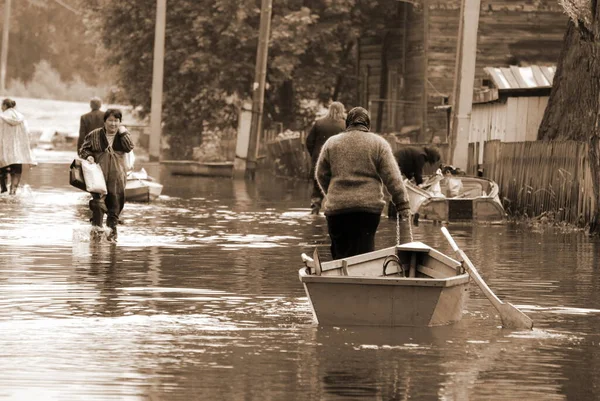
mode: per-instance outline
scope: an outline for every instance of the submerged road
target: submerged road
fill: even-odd
[[[296,272],[301,266],[300,254],[319,246],[324,259],[329,258],[325,218],[309,216],[310,183],[282,180],[260,173],[255,182],[219,178],[175,177],[153,164],[145,167],[165,186],[162,197],[149,204],[126,203],[117,246],[87,242],[88,195],[68,186],[68,153],[24,172],[22,191],[15,197],[0,195],[0,399],[27,400],[74,399],[97,400],[325,400],[358,399],[530,400],[595,399],[600,398],[600,243],[579,233],[538,232],[515,226],[449,226],[449,230],[499,297],[516,305],[536,322],[533,332],[502,330],[496,312],[473,283],[462,321],[452,326],[424,329],[394,328],[321,327],[313,323],[311,309]],[[438,226],[424,223],[414,229],[415,239],[452,254]],[[377,237],[377,248],[395,243],[394,224],[383,218]]]

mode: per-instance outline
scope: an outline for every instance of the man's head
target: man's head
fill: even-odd
[[[100,98],[96,97],[92,97],[94,98],[90,99],[90,106],[92,110],[99,110],[101,106],[102,103]]]
[[[441,160],[441,156],[438,149],[433,147],[429,147],[427,146],[423,148],[426,156],[426,161],[431,164],[436,164]]]

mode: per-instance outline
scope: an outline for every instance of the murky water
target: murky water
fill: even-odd
[[[346,399],[393,400],[416,399],[470,400],[588,400],[600,398],[600,284],[599,243],[579,234],[542,233],[509,226],[450,226],[451,233],[475,263],[492,289],[504,300],[513,303],[535,320],[533,332],[502,330],[496,312],[473,283],[463,321],[451,326],[426,329],[396,328],[320,327],[312,323],[312,314],[296,271],[301,267],[300,254],[321,245],[326,259],[328,252],[325,218],[308,216],[309,183],[280,180],[261,174],[253,184],[242,180],[172,177],[155,165],[146,168],[165,185],[162,198],[150,204],[126,204],[117,246],[83,242],[88,222],[87,195],[68,186],[66,164],[43,164],[24,173],[25,186],[17,197],[0,196],[0,399],[39,400],[145,400],[333,400]],[[422,224],[415,229],[415,238],[450,254],[450,249],[436,225]],[[394,225],[382,218],[376,247],[392,246],[395,242]]]

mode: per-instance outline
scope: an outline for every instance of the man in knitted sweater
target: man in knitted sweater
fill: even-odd
[[[316,167],[315,177],[325,196],[324,211],[327,221],[333,260],[373,251],[375,235],[385,204],[383,187],[386,187],[401,217],[401,221],[406,223],[410,215],[408,195],[401,176],[400,170],[389,145],[382,137],[370,132],[370,118],[367,111],[359,106],[349,112],[346,119],[346,127],[345,131],[328,139],[322,149]]]

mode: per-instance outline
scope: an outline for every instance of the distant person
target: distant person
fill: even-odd
[[[311,196],[311,214],[319,214],[322,205],[323,195],[314,176],[315,167],[323,144],[332,136],[341,132],[346,128],[345,124],[344,105],[339,102],[333,102],[329,107],[328,112],[324,117],[317,120],[312,127],[306,139],[306,147],[311,157],[311,162],[313,177],[313,188]]]
[[[331,239],[331,253],[334,260],[373,251],[376,231],[380,221],[380,217],[385,204],[383,188],[386,188],[399,212],[402,222],[407,222],[410,215],[409,198],[398,165],[395,160],[390,145],[386,140],[370,131],[370,116],[364,108],[356,107],[347,114],[345,131],[328,139],[323,146],[316,167],[316,176],[319,185],[325,195],[324,211],[327,221],[329,235]]]
[[[81,116],[80,121],[79,136],[77,144],[77,152],[81,147],[85,138],[88,133],[96,129],[103,127],[104,123],[104,113],[100,109],[102,104],[101,99],[97,97],[93,97],[90,101],[90,105],[91,111]]]
[[[36,165],[35,160],[31,151],[29,135],[27,124],[23,114],[16,110],[16,102],[11,99],[7,98],[2,101],[0,117],[0,191],[5,193],[8,189],[7,184],[7,179],[10,174],[10,195],[15,195],[21,180],[22,170],[23,164],[27,164]]]
[[[134,147],[129,131],[121,125],[122,115],[120,109],[106,109],[103,119],[104,126],[92,131],[86,136],[83,144],[79,150],[79,155],[82,159],[86,159],[92,163],[98,163],[102,169],[108,192],[105,196],[93,192],[89,205],[92,214],[91,223],[96,233],[102,233],[104,215],[107,214],[106,224],[111,229],[107,240],[115,242],[117,238],[117,226],[120,214],[124,206],[125,200],[126,170],[127,171],[125,155],[130,152]]]
[[[417,185],[423,184],[423,169],[426,164],[436,165],[440,162],[441,158],[439,151],[434,147],[424,146],[403,146],[394,153],[394,156],[398,164],[403,175],[409,180],[413,179]]]
[[[463,187],[462,180],[458,176],[460,173],[460,171],[452,166],[443,166],[442,171],[446,185],[447,191],[446,196],[450,198],[458,197],[463,191]]]

